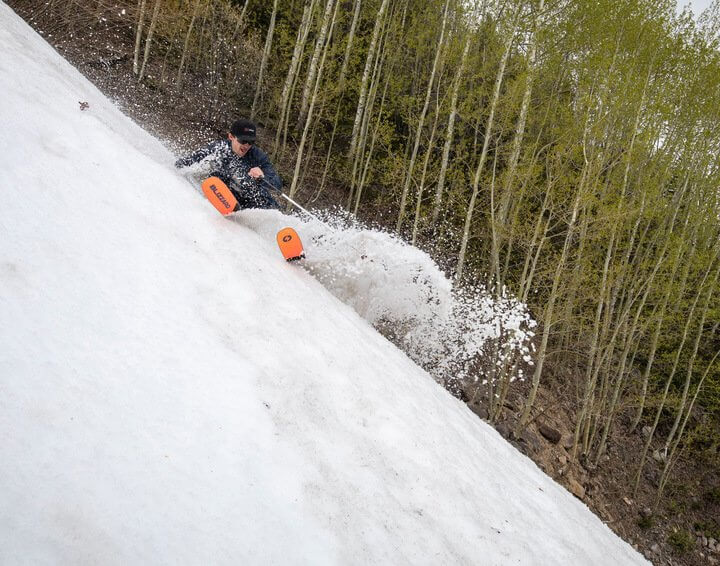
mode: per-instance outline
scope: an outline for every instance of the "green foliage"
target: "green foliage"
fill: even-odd
[[[686,508],[686,504],[684,500],[671,499],[666,506],[667,512],[669,516],[676,516],[685,512]]]
[[[677,529],[672,532],[668,539],[668,543],[680,554],[684,554],[693,548],[695,540],[691,533],[682,529]]]
[[[708,538],[715,538],[716,540],[720,540],[720,522],[716,519],[712,520],[705,520],[694,523],[694,529],[698,532],[702,533]]]
[[[711,489],[705,492],[704,497],[707,501],[711,503],[711,504],[720,505],[720,486]],[[716,538],[720,539],[720,537]]]

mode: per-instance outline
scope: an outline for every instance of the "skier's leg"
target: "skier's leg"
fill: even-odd
[[[254,196],[256,203],[257,208],[270,209],[280,209],[279,203],[275,200],[267,189],[261,185],[257,185],[254,189]]]

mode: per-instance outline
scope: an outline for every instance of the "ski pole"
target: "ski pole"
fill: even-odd
[[[295,206],[304,213],[322,224],[326,227],[332,230],[330,226],[321,220],[316,216],[307,210],[288,196],[284,192],[270,184],[263,176],[258,178],[269,188],[277,192],[289,202]]]
[[[264,177],[260,177],[259,179],[272,190],[276,191],[282,196],[289,202],[295,206],[300,210],[324,226],[332,232],[336,232],[336,229],[326,223],[300,205],[283,192],[272,185],[267,181],[266,181]],[[361,252],[356,247],[351,244],[348,244],[350,248],[354,249],[362,259],[366,259],[366,255]]]

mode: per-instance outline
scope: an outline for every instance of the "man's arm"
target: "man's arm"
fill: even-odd
[[[256,146],[253,146],[252,151],[252,158],[251,167],[259,167],[262,171],[266,181],[279,191],[282,191],[283,181],[273,166],[267,154]]]
[[[186,167],[199,162],[211,155],[217,152],[218,145],[222,144],[222,140],[211,142],[207,147],[199,149],[192,153],[175,161],[175,168],[181,168]]]

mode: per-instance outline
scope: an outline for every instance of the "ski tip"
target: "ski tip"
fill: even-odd
[[[304,250],[300,239],[295,230],[289,226],[280,230],[277,234],[277,243],[284,257],[288,261],[297,261],[305,257]]]

